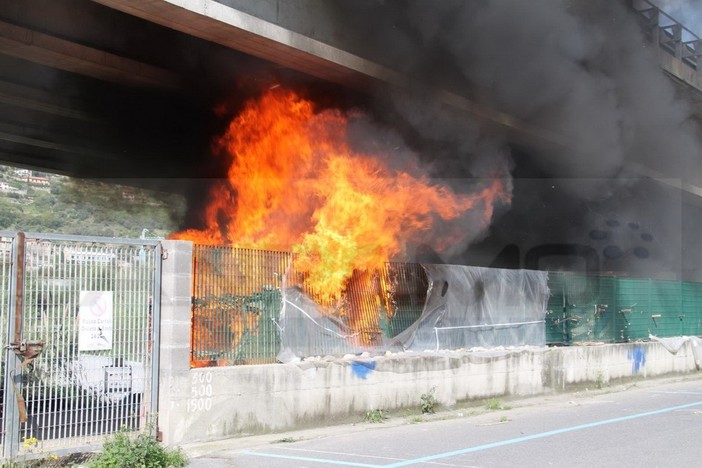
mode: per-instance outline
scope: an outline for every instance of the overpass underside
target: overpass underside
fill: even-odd
[[[363,104],[387,92],[407,92],[446,105],[447,110],[488,127],[518,147],[556,152],[568,146],[568,137],[543,125],[534,124],[485,101],[479,91],[469,92],[454,83],[428,83],[373,52],[364,54],[352,31],[354,18],[335,29],[330,12],[339,2],[300,1],[294,2],[191,1],[65,0],[50,3],[33,0],[13,4],[7,1],[0,10],[0,102],[4,117],[0,123],[0,156],[8,163],[70,174],[104,177],[163,176],[208,175],[207,142],[217,125],[210,110],[233,94],[251,92],[240,85],[243,80],[253,82],[279,78],[296,83],[310,83]],[[698,57],[685,46],[686,58],[661,53],[664,70],[672,74],[693,105],[699,106],[700,74],[689,66],[689,59]],[[361,14],[379,7],[372,1],[360,3]],[[674,30],[660,29],[655,34],[675,34]]]
[[[475,164],[443,165],[441,158],[470,144],[470,155],[485,147],[510,147],[514,181],[513,211],[522,214],[495,223],[498,240],[487,238],[481,247],[490,253],[476,263],[515,266],[502,233],[518,231],[531,222],[535,238],[520,241],[530,246],[564,244],[563,239],[586,238],[612,221],[624,226],[655,226],[664,211],[674,229],[662,229],[656,242],[676,251],[672,277],[695,268],[684,265],[685,249],[702,231],[697,223],[702,183],[696,179],[698,142],[702,76],[699,71],[700,42],[679,24],[660,20],[665,16],[644,0],[612,2],[603,7],[584,0],[557,14],[565,30],[571,26],[602,35],[580,51],[575,40],[529,45],[545,11],[515,2],[515,15],[490,16],[490,8],[477,12],[495,20],[496,33],[458,29],[449,13],[419,22],[420,7],[404,10],[372,0],[356,2],[306,0],[290,1],[199,0],[30,0],[0,4],[0,160],[13,165],[83,177],[126,179],[131,183],[188,193],[195,180],[221,177],[227,169],[212,154],[212,142],[227,124],[216,111],[223,107],[235,109],[263,88],[281,84],[304,90],[328,106],[363,109],[407,140],[435,170],[434,177],[461,179],[475,176]],[[542,50],[554,50],[574,63],[545,74],[543,83],[537,83],[540,69],[523,58],[523,50],[535,52],[531,63],[554,64]],[[594,26],[607,7],[620,30],[637,31],[620,45],[607,30]],[[651,66],[643,55],[630,60],[626,52],[637,47],[650,50],[649,56],[659,56],[656,75],[646,82],[636,78]],[[623,187],[648,207],[630,207],[622,194],[612,206],[600,201]],[[459,39],[463,34],[486,44],[482,50],[443,34],[452,28]],[[534,196],[541,198],[542,219],[527,220]],[[587,90],[567,74],[609,83]],[[610,113],[606,116],[588,104],[601,98]],[[574,207],[588,222],[568,223]],[[456,63],[462,54],[486,68]],[[531,90],[517,86],[520,80],[536,80]],[[454,133],[441,142],[436,135],[448,127]],[[605,146],[613,127],[621,127],[610,146]],[[662,207],[646,201],[648,196],[665,200]],[[628,241],[634,236],[632,228],[621,235]],[[448,12],[462,2],[446,2]],[[553,96],[542,95],[542,90],[554,88]],[[685,152],[682,163],[670,163]],[[660,66],[671,79],[663,81]],[[562,83],[551,79],[564,73]],[[605,56],[613,48],[619,55]]]

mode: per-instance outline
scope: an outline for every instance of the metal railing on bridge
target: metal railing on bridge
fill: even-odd
[[[702,40],[696,34],[648,0],[631,0],[632,7],[639,15],[640,21],[650,41],[656,43],[662,50],[675,57],[689,67],[702,74]]]

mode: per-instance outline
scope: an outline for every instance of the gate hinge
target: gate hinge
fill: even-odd
[[[162,260],[166,260],[168,257],[168,250],[164,249],[163,249],[161,253],[161,258]]]
[[[42,340],[38,340],[36,341],[23,341],[19,343],[11,343],[4,348],[8,349],[13,350],[17,355],[21,357],[25,360],[30,360],[35,358],[43,351],[45,344]]]

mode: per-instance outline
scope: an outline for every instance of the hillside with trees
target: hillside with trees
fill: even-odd
[[[167,193],[154,192],[133,186],[117,184],[105,181],[75,179],[63,176],[4,166],[0,166],[0,230],[137,238],[144,232],[148,237],[165,237],[176,229],[185,209],[185,203],[182,197]]]

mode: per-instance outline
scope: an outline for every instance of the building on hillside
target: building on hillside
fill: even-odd
[[[32,185],[42,186],[46,187],[50,186],[50,182],[48,178],[44,177],[28,175],[26,178],[27,182]]]
[[[4,182],[0,182],[0,192],[5,193],[15,193],[20,192],[20,190]]]
[[[117,258],[116,254],[112,252],[107,252],[65,247],[63,250],[63,254],[64,262],[68,264],[99,264],[103,265],[114,264]]]

